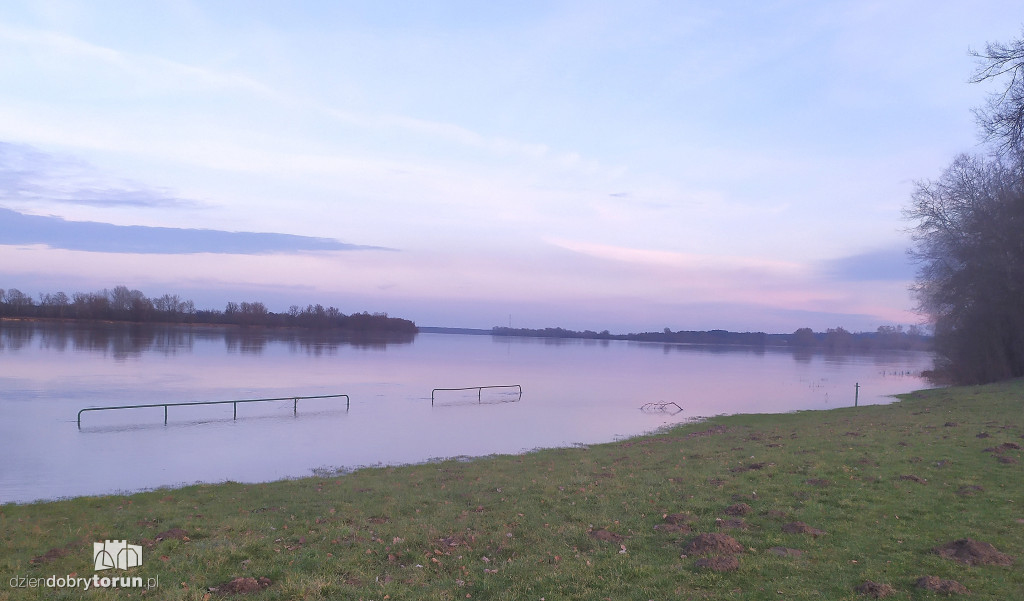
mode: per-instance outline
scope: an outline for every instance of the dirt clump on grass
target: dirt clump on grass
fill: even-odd
[[[834,483],[830,480],[825,478],[814,478],[806,480],[805,479],[805,483],[811,486],[820,487],[825,487],[830,486]]]
[[[742,516],[746,515],[752,511],[752,509],[750,505],[741,502],[727,507],[724,511],[726,515],[735,516]]]
[[[868,580],[855,588],[856,592],[878,599],[879,598],[884,598],[895,593],[895,589],[890,585],[882,583],[878,583]]]
[[[927,484],[927,479],[921,477],[913,474],[907,475],[901,475],[898,479],[905,481],[911,481],[916,482],[920,484]]]
[[[456,547],[463,546],[470,547],[470,543],[476,538],[472,536],[467,537],[459,534],[454,534],[437,540],[439,544],[445,547]]]
[[[954,580],[941,579],[935,576],[925,576],[917,580],[916,585],[919,588],[944,594],[969,594],[968,590],[965,586]]]
[[[718,572],[736,571],[739,567],[739,560],[735,555],[743,552],[744,548],[740,543],[728,535],[715,533],[705,533],[697,536],[688,543],[685,548],[685,555],[700,555],[705,556],[695,562],[695,566],[705,568]]]
[[[1011,450],[1020,450],[1021,446],[1015,443],[1007,442],[1008,443],[1003,443],[995,447],[989,447],[982,450],[982,452],[988,453],[1001,454]]]
[[[695,565],[699,567],[707,568],[716,572],[723,572],[734,571],[739,568],[739,559],[734,555],[720,555],[716,556],[706,557],[696,560]]]
[[[743,546],[731,536],[718,533],[704,533],[697,536],[688,543],[684,549],[686,555],[730,555],[743,552]]]
[[[757,463],[752,463],[744,466],[740,466],[736,467],[730,469],[731,472],[736,473],[744,473],[742,472],[761,470],[765,468],[774,465],[769,463],[763,462],[759,462]]]
[[[188,540],[187,532],[180,528],[172,528],[156,535],[155,540],[157,541],[173,539],[184,540]]]
[[[736,518],[726,519],[716,518],[716,526],[720,529],[734,529],[745,530],[749,527],[742,518]]]
[[[972,496],[979,492],[984,492],[984,487],[977,485],[964,485],[959,488],[956,492],[957,495],[964,496]]]
[[[71,551],[75,547],[79,544],[76,540],[68,543],[62,547],[55,547],[38,556],[33,557],[30,561],[31,564],[37,564],[46,563],[67,556]]]
[[[953,541],[939,547],[934,548],[933,551],[944,558],[953,560],[966,565],[987,565],[1010,566],[1014,561],[1013,557],[999,551],[989,543],[966,538]]]
[[[256,593],[271,586],[272,582],[268,577],[261,577],[258,579],[250,577],[237,577],[230,581],[210,588],[210,592],[229,594],[249,594]]]
[[[663,518],[664,523],[653,526],[655,530],[663,532],[688,533],[692,531],[690,524],[694,519],[690,514],[681,513],[665,514]]]
[[[591,537],[601,541],[608,542],[619,543],[625,540],[623,536],[604,529],[598,529],[588,532]]]
[[[803,522],[798,521],[785,524],[782,527],[782,531],[786,533],[797,534],[810,534],[816,537],[818,536],[827,534],[827,532],[810,526]]]
[[[722,434],[730,431],[730,429],[721,425],[716,425],[707,430],[688,433],[685,438],[691,439]]]

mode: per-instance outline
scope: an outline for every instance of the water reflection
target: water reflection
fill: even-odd
[[[262,481],[305,475],[315,466],[354,466],[425,461],[432,457],[473,456],[610,441],[705,416],[726,413],[778,412],[853,406],[857,389],[860,405],[891,402],[890,395],[928,386],[918,375],[930,366],[930,354],[912,351],[865,354],[804,353],[782,348],[727,347],[600,340],[561,340],[437,334],[382,340],[287,330],[111,324],[95,327],[74,323],[0,322],[0,472],[0,503],[173,485],[185,482]],[[350,412],[330,399],[299,401],[297,416],[290,402],[240,404],[236,420],[231,405],[172,406],[165,426],[162,408],[89,412],[79,432],[75,416],[82,408],[321,395],[350,394]],[[516,392],[493,389],[447,391],[448,397],[431,404],[434,389],[517,384]]]
[[[364,349],[384,350],[390,345],[411,344],[417,335],[409,333],[394,334],[356,333],[295,329],[247,328],[227,326],[177,325],[84,322],[39,322],[23,320],[2,320],[0,324],[0,351],[17,352],[27,348],[37,348],[48,351],[98,352],[118,360],[127,360],[151,352],[166,355],[192,352],[197,341],[223,341],[228,353],[261,354],[269,343],[283,342],[289,345],[293,352],[299,351],[312,356],[335,353],[340,347],[349,346]]]

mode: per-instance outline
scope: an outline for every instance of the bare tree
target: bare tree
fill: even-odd
[[[960,155],[938,180],[918,183],[905,217],[918,223],[913,231],[914,248],[910,252],[920,266],[914,291],[919,302],[919,309],[934,321],[938,372],[956,383],[981,383],[1024,375],[1024,179],[1018,163],[1006,164],[1001,160]]]
[[[992,142],[999,154],[1014,154],[1019,157],[1024,151],[1024,37],[1007,43],[987,43],[984,51],[970,51],[978,59],[979,65],[969,82],[979,83],[991,80],[1002,80],[1008,77],[1009,81],[1001,91],[990,95],[985,106],[975,110],[976,119],[987,141]]]

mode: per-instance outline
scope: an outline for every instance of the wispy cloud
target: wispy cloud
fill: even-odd
[[[0,142],[0,197],[6,202],[23,203],[35,205],[55,203],[106,207],[194,208],[201,205],[197,202],[177,197],[168,191],[150,188],[129,180],[110,178],[84,161],[42,152],[28,145]]]
[[[754,270],[792,275],[797,275],[806,271],[804,267],[797,263],[753,257],[742,257],[698,254],[625,247],[557,239],[550,239],[549,243],[564,249],[601,259],[620,262],[680,268],[705,271],[723,271]]]
[[[916,274],[911,260],[904,246],[894,246],[825,261],[821,266],[826,276],[839,280],[862,282],[873,281],[908,281],[913,280]]]
[[[227,254],[267,254],[318,251],[371,250],[389,250],[378,247],[355,245],[332,239],[278,233],[230,232],[218,230],[116,225],[107,223],[68,221],[58,217],[29,215],[0,207],[0,245],[43,245],[58,249],[113,253],[172,254],[218,253]]]

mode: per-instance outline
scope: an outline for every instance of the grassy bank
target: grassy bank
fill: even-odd
[[[0,599],[203,599],[234,598],[257,599],[864,599],[854,588],[868,580],[892,586],[891,599],[925,599],[936,595],[914,586],[926,574],[960,582],[978,599],[1014,599],[1024,591],[1024,437],[1024,380],[996,385],[917,392],[892,405],[785,414],[723,417],[653,435],[609,444],[482,459],[360,471],[342,476],[250,485],[232,483],[37,504],[0,506]],[[10,578],[91,577],[95,575],[160,578],[157,588],[90,591],[11,587]],[[697,565],[698,554],[686,547],[699,533],[727,533],[742,546],[736,571],[721,572]],[[934,547],[963,537],[983,541],[1016,558],[1011,566],[967,566],[935,554]],[[121,538],[144,546],[144,565],[132,569],[93,572],[92,542]],[[795,532],[798,522],[825,533]],[[254,593],[229,593],[250,586]]]

